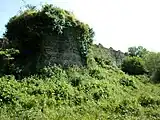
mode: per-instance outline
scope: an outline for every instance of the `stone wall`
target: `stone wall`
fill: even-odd
[[[119,50],[117,51],[115,50],[111,47],[108,49],[111,55],[115,60],[115,64],[118,66],[120,66],[121,65],[124,58],[125,58],[125,54]]]
[[[37,63],[37,67],[40,66],[46,66],[50,65],[59,64],[65,67],[72,65],[76,65],[81,66],[83,65],[83,63],[79,49],[78,43],[77,42],[74,38],[73,35],[69,36],[70,35],[62,35],[64,36],[58,35],[46,35],[48,34],[44,35],[43,40],[44,41],[42,44],[42,51],[39,56]]]

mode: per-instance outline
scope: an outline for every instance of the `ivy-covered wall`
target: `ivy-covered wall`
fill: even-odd
[[[15,60],[22,65],[24,65],[24,69],[28,70],[32,69],[37,69],[37,68],[55,64],[61,64],[62,66],[79,65],[85,65],[87,60],[88,50],[93,41],[94,33],[92,29],[88,25],[81,22],[75,18],[74,14],[65,10],[47,4],[47,5],[42,6],[42,8],[38,10],[36,9],[28,9],[15,16],[11,18],[6,26],[6,31],[5,35],[9,40],[10,46],[19,50],[20,54]]]
[[[43,50],[43,52],[41,52],[38,58],[37,65],[37,67],[43,65],[47,65],[45,66],[56,64],[61,64],[61,65],[66,67],[67,66],[76,65],[81,66],[85,65],[85,58],[81,56],[81,54],[80,47],[73,34],[77,34],[74,31],[66,30],[64,31],[64,35],[49,35],[47,34],[43,36],[43,40],[45,41],[42,46]]]

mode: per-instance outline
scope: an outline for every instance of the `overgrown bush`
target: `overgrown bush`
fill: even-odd
[[[123,72],[124,70],[124,72],[129,74],[132,75],[140,75],[145,73],[146,72],[144,62],[141,58],[137,57],[126,57],[123,62],[121,68]]]
[[[63,69],[57,65],[52,67],[47,67],[41,70],[41,75],[37,75],[22,79],[23,80],[16,80],[14,76],[5,76],[0,78],[0,119],[8,120],[21,119],[41,119],[52,120],[63,119],[68,120],[72,119],[93,120],[99,119],[106,120],[104,119],[123,120],[131,120],[144,118],[144,120],[148,119],[149,120],[160,119],[160,100],[159,85],[153,85],[149,82],[145,84],[135,77],[126,75],[118,69],[111,66],[104,68],[99,66],[93,67],[89,69],[84,67],[83,69],[78,67],[72,67],[67,69]],[[138,89],[132,89],[136,87]]]
[[[13,63],[14,57],[15,55],[19,54],[19,51],[15,49],[11,48],[13,49],[4,49],[0,48],[0,73],[1,75],[8,74],[12,74],[16,71],[15,68],[14,61]]]
[[[136,88],[135,84],[133,80],[130,80],[126,78],[121,78],[120,80],[120,84],[124,86],[130,86],[134,88]]]
[[[160,68],[158,68],[153,72],[151,77],[152,81],[156,83],[156,82],[159,83],[160,83]]]
[[[111,55],[107,48],[106,48],[101,45],[99,45],[93,44],[92,46],[91,44],[91,49],[89,51],[87,58],[87,66],[90,67],[94,67],[98,65],[99,66],[104,68],[108,65],[113,65],[113,60]]]
[[[62,40],[67,42],[70,39],[66,37],[71,37],[72,39],[76,41],[78,50],[85,64],[87,57],[89,48],[92,43],[94,35],[94,31],[90,28],[88,24],[85,24],[76,19],[73,13],[70,12],[57,7],[55,7],[52,5],[47,4],[43,6],[42,7],[42,8],[38,10],[34,9],[28,9],[15,16],[10,19],[6,26],[6,31],[5,36],[10,39],[9,40],[11,47],[18,49],[20,53],[19,57],[17,58],[21,64],[27,64],[30,62],[34,63],[31,65],[36,65],[36,61],[39,57],[39,55],[44,56],[44,43],[47,41],[43,38],[47,35],[48,36],[58,36],[58,38],[63,38]],[[31,70],[35,69],[33,66]],[[50,42],[55,42],[54,40]]]
[[[132,74],[137,76],[131,76],[127,75],[119,69],[117,67],[113,67],[108,61],[110,56],[103,55],[108,52],[99,48],[88,61],[90,64],[87,69],[86,67],[82,68],[76,66],[65,69],[60,66],[56,66],[46,67],[40,70],[38,75],[28,77],[18,80],[13,76],[7,75],[0,77],[0,119],[5,120],[54,120],[107,120],[105,119],[114,120],[160,120],[160,97],[159,84],[154,84],[154,85],[149,82],[144,82],[148,76],[139,76],[137,75],[145,73],[145,71],[142,59],[135,57],[127,57],[123,62],[122,69],[127,73]],[[15,49],[1,49],[0,54],[5,58],[10,58],[6,60],[12,60],[12,53],[17,53],[17,51],[14,52]],[[21,68],[17,68],[17,73],[20,74],[21,72]],[[16,28],[17,24],[12,29],[15,35],[17,31],[13,29]],[[22,15],[17,18],[12,19],[24,19]],[[25,41],[21,40],[18,38],[20,43]],[[99,51],[102,51],[100,55],[98,55]],[[155,79],[159,81],[159,76]],[[57,8],[55,11],[49,11],[56,13]],[[31,33],[35,31],[31,29]],[[157,71],[157,75],[159,75],[159,71]],[[37,14],[36,12],[32,14],[34,15]],[[28,19],[28,15],[25,19],[24,20]],[[83,37],[88,37],[83,34]],[[47,7],[46,10],[51,9]],[[63,15],[60,17],[65,17]],[[62,13],[65,11],[61,11]]]
[[[147,69],[150,74],[150,75],[156,71],[160,68],[159,65],[160,67],[160,53],[158,52],[159,53],[154,52],[150,52],[144,57],[145,65]]]

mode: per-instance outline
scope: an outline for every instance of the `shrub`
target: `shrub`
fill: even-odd
[[[20,52],[17,50],[12,48],[10,49],[4,49],[0,48],[0,74],[12,74],[17,71],[15,69],[14,70],[15,66],[13,62],[14,58],[14,56],[18,54]]]
[[[109,60],[105,60],[101,58],[96,57],[94,58],[98,65],[101,65],[99,66],[104,67],[106,65],[111,65],[111,61]]]
[[[57,78],[61,77],[61,79],[63,75],[64,77],[66,75],[64,70],[63,70],[61,66],[53,65],[55,66],[48,66],[43,68],[39,70],[37,70],[38,74],[39,74],[43,77],[45,78],[49,77],[53,77],[53,76]]]
[[[113,65],[113,59],[108,50],[109,49],[102,47],[104,46],[94,44],[92,46],[91,44],[91,49],[89,49],[89,53],[87,59],[87,66],[89,67],[93,67],[97,66],[97,65],[102,67],[104,68],[108,65]]]
[[[99,80],[105,79],[105,73],[100,70],[102,69],[90,69],[89,73],[91,77],[95,78]]]
[[[70,82],[71,82],[71,85],[75,87],[80,85],[81,81],[81,78],[79,77],[74,77],[76,78],[72,78]]]
[[[141,58],[137,57],[126,57],[123,62],[121,68],[122,68],[122,72],[123,70],[124,72],[129,74],[132,75],[138,75],[146,73],[145,66],[144,67],[144,62]]]
[[[157,70],[155,70],[152,74],[151,78],[153,82],[160,82],[160,68],[157,68]]]
[[[120,79],[120,84],[124,86],[133,86],[131,87],[136,88],[135,83],[134,84],[133,80],[125,79],[127,78],[124,78]]]
[[[141,106],[146,107],[157,105],[159,105],[160,104],[160,100],[159,100],[156,98],[146,94],[145,94],[141,95],[141,97],[139,98],[139,102]]]

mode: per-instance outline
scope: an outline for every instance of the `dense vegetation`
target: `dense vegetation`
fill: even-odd
[[[13,17],[6,26],[9,30],[5,35],[8,39],[10,43],[5,43],[0,50],[1,72],[0,83],[0,119],[5,120],[13,120],[17,119],[22,120],[71,120],[95,120],[99,119],[103,120],[107,119],[112,120],[160,120],[160,65],[159,67],[160,59],[160,54],[158,53],[150,52],[141,46],[137,47],[130,47],[127,53],[124,54],[125,58],[114,56],[109,49],[105,48],[101,45],[94,45],[90,43],[91,47],[87,46],[86,59],[87,57],[87,66],[82,67],[74,66],[66,68],[59,66],[47,66],[40,70],[32,76],[22,77],[21,71],[14,63],[14,58],[16,58],[18,53],[23,54],[22,50],[23,46],[19,47],[16,43],[10,36],[11,32],[11,28],[14,32],[18,32],[14,29],[20,29],[13,27],[10,23],[20,19],[24,20],[23,16],[25,12],[22,12],[20,16]],[[30,15],[37,15],[40,13],[31,8]],[[68,15],[68,12],[56,8],[60,13],[62,12]],[[118,57],[122,63],[114,62]],[[18,41],[24,42],[22,38],[26,36],[21,36],[22,40],[18,38]],[[34,31],[30,31],[29,34],[34,34]],[[20,34],[13,33],[15,37]],[[52,7],[47,5],[44,8]],[[33,42],[31,38],[29,42]],[[115,54],[119,56],[123,54]],[[82,34],[85,39],[86,36]],[[11,48],[17,45],[15,48]],[[23,58],[21,58],[22,62]]]
[[[122,70],[123,71],[131,75],[141,75],[145,73],[146,72],[145,69],[144,61],[140,58],[138,57],[126,57],[123,61],[122,66],[121,64]]]
[[[5,37],[9,39],[9,44],[11,48],[19,49],[20,53],[16,58],[15,57],[17,65],[25,69],[29,62],[32,64],[29,70],[24,70],[24,73],[28,74],[27,73],[26,71],[31,71],[29,72],[35,73],[40,66],[44,67],[45,65],[43,60],[48,58],[44,55],[46,50],[44,48],[46,47],[45,44],[52,44],[52,42],[56,42],[55,38],[52,38],[52,40],[48,40],[45,38],[52,36],[56,36],[60,42],[61,40],[68,42],[72,40],[76,41],[77,49],[78,47],[78,52],[80,52],[83,63],[86,64],[87,58],[88,49],[92,43],[94,34],[93,30],[90,28],[88,24],[85,24],[76,19],[73,13],[70,12],[57,7],[55,7],[52,5],[43,5],[41,9],[38,9],[31,7],[24,11],[12,17],[6,25],[6,31],[4,35]],[[59,51],[63,51],[62,44],[55,46],[59,48]],[[37,68],[37,59],[41,59],[40,62],[41,66],[40,64]],[[44,57],[39,57],[42,56]]]
[[[20,80],[16,80],[13,76],[4,76],[0,78],[0,94],[1,98],[0,119],[8,120],[15,119],[41,119],[45,120],[52,119],[56,120],[60,119],[86,119],[90,120],[99,119],[108,119],[133,120],[137,119],[142,120],[156,120],[160,119],[160,95],[159,84],[154,84],[150,82],[149,78],[143,75],[137,76],[131,76],[127,75],[117,68],[106,65],[104,68],[97,65],[96,66],[81,69],[76,67],[68,68],[66,71],[59,67],[45,68],[40,73],[44,73],[39,76],[34,76]]]

